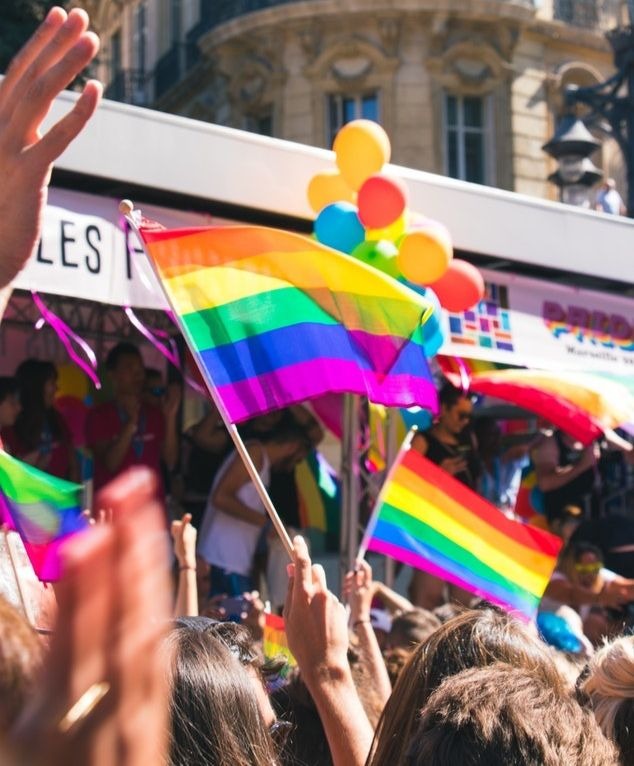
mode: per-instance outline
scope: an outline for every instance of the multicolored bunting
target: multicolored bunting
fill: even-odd
[[[81,515],[81,486],[55,477],[16,459],[0,449],[0,521],[19,533],[36,575],[43,581],[57,581],[61,575],[60,547],[66,538],[86,528],[88,523]]]
[[[330,392],[352,392],[389,406],[421,406],[437,410],[436,390],[426,360],[427,345],[422,330],[424,323],[440,321],[429,301],[377,270],[297,234],[259,227],[217,227],[163,231],[155,223],[143,220],[138,230],[160,277],[188,345],[214,385],[232,422],[237,422]]]
[[[410,447],[407,440],[385,482],[364,539],[367,548],[433,574],[492,602],[530,617],[534,615],[554,569],[562,540],[543,531],[509,519],[495,507]]]

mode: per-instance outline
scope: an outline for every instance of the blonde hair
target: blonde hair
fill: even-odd
[[[630,752],[634,746],[630,733],[631,723],[634,718],[634,636],[618,638],[602,647],[591,660],[589,676],[581,683],[580,688],[590,699],[597,721],[605,735],[617,743],[621,751],[623,763],[630,762],[625,760],[625,753]]]

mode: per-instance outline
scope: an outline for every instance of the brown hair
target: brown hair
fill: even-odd
[[[443,766],[487,764],[519,764],[529,766],[615,766],[615,752],[611,743],[605,739],[590,713],[582,709],[576,701],[527,669],[500,663],[484,668],[472,668],[445,680],[431,696],[422,712],[405,760],[391,762],[392,766]]]
[[[178,620],[176,628],[167,636],[165,646],[168,660],[170,688],[170,742],[168,762],[170,766],[272,766],[275,762],[274,748],[257,703],[252,680],[246,668],[255,665],[255,655],[251,654],[245,631],[238,626],[225,627],[203,618]]]
[[[596,718],[604,734],[614,741],[620,750],[621,763],[628,766],[634,763],[634,636],[619,638],[603,646],[592,659],[589,666],[589,674],[580,684],[580,691],[588,695]]]
[[[0,596],[0,732],[5,732],[17,718],[34,689],[36,674],[40,668],[43,654],[42,645],[36,633],[17,610]]]
[[[389,648],[400,648],[413,649],[416,645],[422,643],[436,630],[440,627],[441,622],[435,614],[423,608],[417,608],[399,615],[393,620],[388,640]]]
[[[545,646],[518,621],[495,607],[464,611],[441,626],[422,644],[416,648],[400,675],[379,721],[368,762],[373,766],[395,765],[402,760],[404,749],[412,733],[418,711],[424,707],[430,695],[446,678],[470,667],[483,667],[500,661],[525,668],[558,688],[563,688],[564,683]]]

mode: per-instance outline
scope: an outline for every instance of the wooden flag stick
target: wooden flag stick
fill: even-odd
[[[230,420],[223,402],[208,371],[201,362],[197,354],[191,353],[202,376],[212,400],[217,408],[219,413],[252,481],[268,515],[290,558],[293,559],[293,544],[271,500],[267,490],[256,468],[237,428]],[[137,221],[134,214],[134,205],[128,199],[120,202],[119,209],[137,235],[157,278],[158,283],[162,286],[162,281],[153,260],[146,251],[144,242],[139,232]],[[178,322],[179,317],[167,293],[163,290],[165,296]]]

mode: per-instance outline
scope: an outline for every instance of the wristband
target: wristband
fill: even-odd
[[[352,628],[355,629],[358,625],[363,624],[371,624],[371,620],[369,619],[361,619],[354,622],[353,621]]]
[[[196,571],[196,567],[195,566],[187,565],[181,565],[183,566],[179,566],[179,571],[185,571],[187,570]]]

